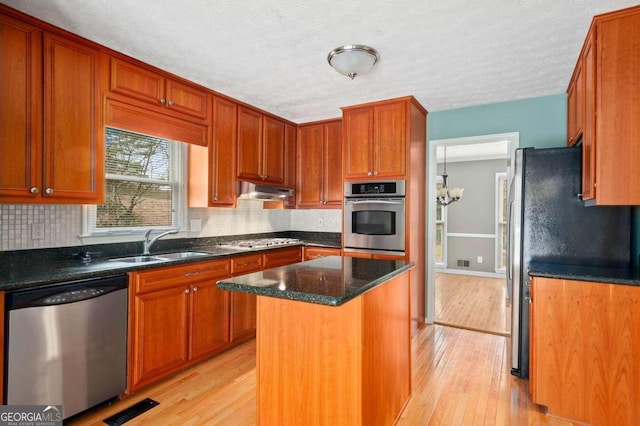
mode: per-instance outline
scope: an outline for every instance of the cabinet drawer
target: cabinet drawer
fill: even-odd
[[[267,269],[290,264],[295,263],[302,261],[302,247],[297,247],[293,248],[284,249],[266,253],[264,255],[264,269]]]
[[[253,255],[249,255],[245,256],[235,257],[231,259],[231,271],[232,275],[239,275],[259,271],[263,269],[263,259],[262,254],[257,254]]]
[[[200,262],[191,264],[168,267],[163,267],[147,271],[131,273],[132,282],[134,283],[136,294],[152,291],[164,288],[186,285],[195,279],[199,281],[206,280],[218,280],[231,275],[231,269],[229,260],[223,260]]]
[[[318,247],[305,247],[304,252],[304,260],[308,260],[315,259],[328,256],[341,256],[341,250],[336,248]]]

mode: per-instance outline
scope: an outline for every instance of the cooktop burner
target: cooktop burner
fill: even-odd
[[[249,250],[250,249],[263,248],[301,244],[301,240],[293,238],[265,238],[263,239],[241,240],[232,241],[225,243],[217,245],[222,248],[241,249]]]

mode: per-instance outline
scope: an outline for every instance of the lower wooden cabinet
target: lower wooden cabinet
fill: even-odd
[[[230,329],[230,342],[237,342],[254,337],[256,332],[256,296],[251,294],[231,292]],[[231,258],[231,265],[232,275],[235,276],[259,271],[263,269],[263,254],[255,254]]]
[[[547,407],[549,414],[593,425],[635,425],[640,416],[640,287],[634,286],[534,277],[531,286],[531,353],[530,384],[533,402]]]
[[[128,391],[133,392],[187,366],[187,365],[224,348],[229,341],[228,293],[217,288],[215,284],[218,280],[230,275],[230,260],[217,260],[186,265],[160,268],[130,273],[129,356],[129,376]]]
[[[302,261],[302,247],[298,247],[286,248],[267,252],[263,254],[264,258],[263,265],[264,269],[268,269],[295,263]]]
[[[328,256],[341,256],[342,253],[340,249],[335,248],[321,247],[304,247],[304,260],[310,260]]]

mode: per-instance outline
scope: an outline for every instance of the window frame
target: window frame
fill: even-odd
[[[105,137],[108,128],[137,134],[158,139],[163,139],[170,142],[170,173],[171,179],[168,181],[105,173],[105,185],[107,180],[118,180],[153,183],[172,186],[172,224],[168,226],[148,226],[126,227],[116,227],[108,229],[102,229],[96,228],[97,205],[83,205],[82,214],[83,220],[81,237],[106,237],[124,235],[134,235],[143,234],[150,229],[157,231],[176,230],[180,231],[187,229],[187,165],[188,161],[187,145],[182,142],[121,128],[110,126],[105,126]]]

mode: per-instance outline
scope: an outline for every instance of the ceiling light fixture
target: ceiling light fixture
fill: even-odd
[[[340,73],[353,79],[357,76],[369,70],[380,58],[380,56],[376,49],[368,46],[355,44],[357,45],[347,45],[339,47],[329,52],[327,59],[330,65]]]
[[[446,172],[446,145],[444,148],[444,167],[442,176],[443,182],[443,186],[437,190],[437,195],[436,200],[438,205],[442,206],[446,206],[454,202],[459,200],[462,196],[464,189],[462,188],[453,188],[449,189],[447,186],[447,180],[448,176]]]

